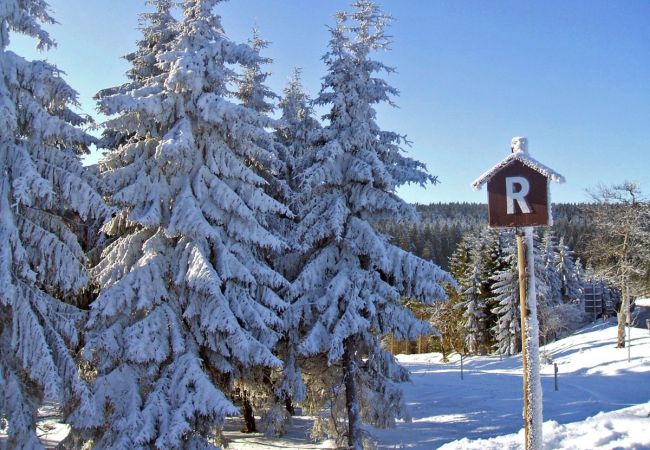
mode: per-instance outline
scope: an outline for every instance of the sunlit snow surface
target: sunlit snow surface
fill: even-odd
[[[439,354],[400,356],[399,360],[411,370],[413,383],[405,387],[414,422],[401,424],[396,429],[376,432],[380,448],[400,448],[431,449],[453,440],[486,438],[517,432],[522,428],[521,412],[522,408],[521,358],[478,357],[466,358],[464,362],[464,380],[460,380],[460,365],[457,356],[448,364],[441,364]],[[602,411],[611,411],[650,401],[650,332],[632,328],[632,361],[627,363],[627,349],[615,349],[616,327],[612,324],[595,324],[572,336],[540,348],[541,357],[558,365],[558,391],[554,391],[553,364],[545,364],[541,366],[545,421],[553,420],[561,424],[581,421]],[[650,446],[650,433],[646,433],[647,445]],[[563,448],[561,442],[549,448]],[[546,435],[543,442],[548,443],[551,435]],[[550,433],[549,426],[545,424],[545,432]],[[625,430],[617,429],[617,433],[625,434]]]
[[[632,329],[631,363],[627,363],[627,349],[615,349],[616,327],[614,319],[608,324],[592,324],[572,336],[540,348],[542,358],[557,363],[559,374],[559,391],[554,391],[553,364],[541,364],[544,405],[544,442],[547,449],[581,449],[602,448],[633,449],[650,448],[650,403],[650,332],[636,328]],[[371,429],[379,449],[435,449],[452,441],[463,439],[476,440],[503,436],[493,441],[470,442],[466,440],[452,444],[445,448],[522,448],[523,434],[517,434],[522,426],[522,386],[520,357],[470,357],[464,359],[464,379],[460,380],[460,360],[455,354],[447,364],[443,364],[439,354],[400,355],[399,359],[412,372],[412,383],[405,384],[404,388],[413,419],[411,423],[399,423],[396,428],[387,430]],[[237,433],[227,433],[234,441],[229,448],[239,450],[265,450],[281,448],[315,449],[332,447],[332,443],[314,444],[305,439],[306,422],[300,420],[286,438],[279,441],[258,436],[242,437]]]
[[[649,417],[650,403],[643,404],[611,412],[600,413],[583,421],[562,425],[555,421],[545,422],[543,427],[544,439],[544,449],[573,449],[577,450],[592,449],[634,449],[638,450],[650,448]],[[488,439],[469,440],[465,438],[443,445],[440,450],[464,450],[468,449],[493,450],[513,450],[521,448],[524,437],[523,429],[516,433]]]

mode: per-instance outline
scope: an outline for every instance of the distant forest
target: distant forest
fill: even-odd
[[[385,222],[380,225],[382,230],[392,237],[393,242],[423,258],[433,261],[445,270],[449,270],[449,259],[464,234],[468,232],[475,232],[487,226],[487,205],[474,203],[434,203],[427,205],[415,204],[421,219],[419,223],[407,222]],[[588,204],[561,203],[552,205],[554,224],[552,228],[558,238],[563,236],[565,242],[586,268],[589,264],[586,250],[593,228],[593,223],[586,211]]]

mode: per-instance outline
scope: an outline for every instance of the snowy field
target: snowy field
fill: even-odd
[[[569,337],[541,348],[541,354],[558,365],[558,391],[554,390],[553,364],[543,364],[542,369],[542,384],[544,392],[545,446],[549,449],[645,449],[650,448],[650,332],[637,328],[632,329],[631,363],[627,363],[627,349],[615,349],[616,327],[613,320],[610,324],[594,324]],[[439,354],[400,355],[399,359],[412,372],[412,383],[403,386],[413,419],[411,423],[401,423],[391,430],[372,430],[379,449],[434,449],[446,444],[445,449],[479,448],[484,449],[518,448],[523,439],[521,430],[522,388],[520,358],[474,357],[464,359],[464,379],[460,380],[460,360],[456,357],[446,364],[441,363]],[[229,448],[237,450],[266,450],[282,448],[311,449],[333,448],[332,442],[311,443],[307,437],[309,419],[297,418],[285,439],[268,439],[259,434],[243,436],[238,433],[227,433],[234,440]]]

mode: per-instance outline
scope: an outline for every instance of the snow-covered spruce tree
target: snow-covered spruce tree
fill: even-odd
[[[272,101],[280,97],[265,84],[270,73],[266,72],[262,69],[262,65],[272,64],[272,59],[261,56],[261,52],[269,46],[269,42],[261,38],[258,28],[253,28],[251,37],[248,42],[249,46],[257,53],[258,57],[257,61],[247,66],[243,73],[238,79],[238,89],[236,96],[244,106],[248,107],[260,113],[271,113],[275,108]]]
[[[282,114],[277,126],[274,136],[277,147],[276,153],[281,162],[279,178],[285,181],[288,190],[284,197],[285,203],[294,211],[301,213],[304,207],[305,193],[309,191],[303,185],[301,177],[308,159],[321,139],[321,125],[315,117],[311,100],[302,85],[300,69],[296,69],[284,90],[279,104]],[[284,271],[288,278],[294,278],[299,264],[295,262],[291,268],[287,267]],[[284,234],[291,235],[290,231]]]
[[[95,99],[99,100],[103,98],[119,94],[127,94],[142,89],[151,84],[152,80],[158,79],[159,84],[163,72],[160,67],[159,55],[169,50],[170,43],[175,39],[177,32],[176,20],[172,14],[172,10],[177,6],[175,0],[146,0],[146,4],[154,8],[151,12],[140,13],[139,22],[142,38],[138,41],[136,50],[123,57],[131,64],[127,72],[128,81],[122,85],[104,89],[96,94]],[[101,144],[107,149],[116,148],[121,144],[125,143],[132,137],[133,132],[117,124],[110,126],[104,126]],[[138,118],[134,112],[129,119],[133,120]]]
[[[573,260],[572,253],[564,243],[563,238],[560,238],[556,248],[555,261],[556,271],[559,282],[559,298],[558,303],[554,305],[550,323],[547,328],[553,328],[553,333],[556,337],[560,337],[565,334],[578,328],[585,321],[584,307],[582,304],[582,276],[580,272],[580,268],[576,266]]]
[[[320,136],[320,125],[314,117],[310,99],[301,84],[300,72],[297,68],[284,91],[279,104],[282,114],[274,133],[274,141],[279,163],[278,182],[268,185],[273,191],[275,198],[284,203],[298,216],[306,213],[303,209],[306,198],[301,185],[300,176],[307,156],[313,149]],[[276,352],[284,363],[282,370],[273,381],[273,402],[261,419],[267,433],[279,435],[283,433],[290,415],[295,414],[294,402],[299,403],[303,401],[306,395],[297,348],[300,338],[300,322],[291,305],[283,314],[284,333],[276,348]],[[290,251],[274,255],[272,262],[277,271],[290,280],[295,279],[303,264],[302,253],[295,238],[297,223],[296,218],[279,218],[272,222],[274,229],[288,240],[291,247]]]
[[[274,418],[276,411],[273,392],[279,370],[261,366],[247,371],[246,376],[236,380],[235,386],[241,400],[244,423],[243,432],[257,432],[254,409],[261,410],[265,427],[271,432],[275,428],[281,429],[282,420]],[[234,95],[242,105],[260,114],[270,114],[275,108],[273,101],[279,98],[265,83],[270,73],[263,70],[263,65],[271,64],[272,60],[261,55],[262,51],[268,47],[269,42],[262,39],[257,29],[253,28],[251,37],[248,41],[249,46],[257,54],[257,58],[253,63],[246,66],[243,74],[237,77],[238,88]],[[255,161],[258,172],[266,181],[265,193],[284,204],[288,196],[286,182],[280,175],[283,161],[276,157],[276,151],[279,146],[268,135],[253,142],[267,152],[268,159]],[[284,236],[282,224],[287,219],[278,217],[273,211],[268,218],[268,224],[272,232]],[[279,253],[267,255],[267,260],[271,263],[283,254],[284,250]],[[277,122],[272,122],[273,128],[277,128]]]
[[[6,425],[7,439],[2,448],[43,449],[35,432],[38,408],[45,401],[55,402],[61,406],[67,421],[73,423],[81,416],[92,416],[94,412],[88,387],[79,377],[74,352],[80,341],[79,330],[86,315],[71,304],[88,285],[87,260],[76,234],[82,221],[97,219],[107,212],[97,189],[97,181],[82,166],[79,158],[94,140],[79,127],[88,121],[71,110],[77,105],[77,93],[63,80],[61,70],[43,61],[29,61],[7,49],[12,32],[34,37],[40,50],[49,49],[55,44],[41,25],[54,23],[47,2],[40,0],[8,1],[0,5],[0,175],[0,350],[0,418]],[[77,405],[77,415],[70,415],[72,405]]]
[[[449,258],[449,271],[458,282],[466,278],[471,270],[471,260],[472,250],[477,241],[474,232],[466,232],[462,237],[454,251]]]
[[[256,366],[280,366],[280,362],[271,352],[282,324],[278,313],[285,305],[275,293],[286,281],[268,266],[265,256],[286,246],[282,240],[267,230],[267,221],[270,214],[289,214],[289,210],[264,193],[265,180],[257,173],[257,162],[273,159],[259,143],[268,138],[269,119],[252,109],[229,101],[228,87],[235,77],[232,66],[258,63],[258,54],[247,45],[236,45],[226,38],[218,17],[211,12],[220,0],[186,0],[182,6],[182,18],[178,23],[168,22],[172,33],[159,29],[160,22],[143,28],[146,43],[153,27],[172,39],[166,44],[157,46],[156,53],[136,61],[155,61],[154,71],[140,79],[129,89],[120,88],[100,94],[100,110],[109,117],[105,144],[110,151],[102,162],[102,171],[112,193],[111,199],[121,210],[104,228],[115,239],[94,270],[103,291],[92,306],[85,352],[97,370],[93,385],[95,400],[104,411],[104,422],[84,424],[95,448],[213,449],[226,415],[238,412],[221,390]],[[154,2],[159,6],[170,6],[169,2]]]
[[[496,273],[494,277],[493,292],[496,296],[495,301],[497,305],[493,311],[498,317],[497,323],[493,329],[496,342],[495,346],[498,353],[504,355],[513,355],[519,352],[521,345],[521,336],[519,294],[518,267],[516,248],[510,240],[509,244],[503,249],[503,256],[502,269]]]
[[[157,56],[168,50],[171,43],[177,36],[176,20],[171,13],[177,3],[173,0],[149,0],[145,2],[155,10],[140,14],[140,29],[143,35],[141,40],[137,42],[137,49],[124,57],[131,65],[126,74],[130,81],[118,89],[124,92],[143,86],[151,78],[161,75],[162,71]],[[97,96],[101,97],[109,95],[109,90],[104,90]]]
[[[561,303],[560,298],[560,286],[559,277],[556,270],[555,250],[555,237],[551,229],[547,228],[539,232],[534,234],[534,254],[533,259],[535,263],[535,280],[538,285],[536,288],[540,343],[545,344],[553,335],[558,319],[555,315],[555,307]],[[543,284],[544,288],[539,290],[539,284]]]
[[[347,436],[349,449],[362,449],[362,421],[381,427],[391,426],[395,418],[407,415],[401,392],[395,382],[407,380],[408,374],[381,345],[381,338],[391,332],[399,339],[411,339],[429,330],[427,324],[416,319],[401,302],[402,296],[430,302],[446,297],[440,283],[453,283],[451,276],[431,263],[418,258],[389,243],[388,239],[376,231],[373,224],[385,217],[412,217],[415,211],[395,194],[396,187],[407,182],[423,183],[436,180],[425,172],[422,164],[404,156],[400,147],[404,138],[395,133],[382,131],[375,122],[374,104],[390,101],[396,90],[374,74],[381,71],[393,71],[380,62],[370,59],[372,50],[385,49],[389,42],[383,31],[388,19],[370,0],[358,0],[353,4],[354,12],[339,12],[337,27],[331,30],[330,48],[324,59],[327,71],[317,103],[331,109],[325,117],[329,122],[323,131],[323,145],[309,155],[311,163],[304,173],[304,181],[310,192],[297,233],[305,247],[305,263],[291,287],[295,313],[307,331],[299,347],[301,354],[325,361],[317,376],[330,379],[332,393],[345,403],[347,426],[344,431],[339,429],[339,437]],[[331,412],[335,422],[341,418],[342,408],[332,407]]]
[[[573,253],[564,242],[564,238],[561,236],[557,248],[558,250],[556,264],[557,271],[560,281],[560,287],[563,303],[575,303],[580,304],[583,297],[582,284],[583,283],[581,269],[576,263],[573,258]]]
[[[542,235],[534,234],[534,241],[533,256],[536,286],[535,288],[538,314],[540,342],[543,344],[547,343],[550,339],[554,339],[560,322],[560,318],[556,309],[561,303],[559,287],[559,278],[557,275],[555,264],[555,238],[551,230],[546,229]]]
[[[486,348],[492,348],[495,342],[493,333],[492,332],[497,323],[498,318],[493,311],[497,306],[496,295],[493,291],[494,279],[495,275],[504,268],[504,252],[507,236],[498,229],[488,229],[484,231],[483,236],[485,251],[483,255],[483,279],[484,311],[483,325],[486,331]]]
[[[542,262],[544,269],[545,279],[548,286],[547,293],[547,304],[552,305],[557,305],[561,303],[561,283],[557,265],[557,245],[555,236],[551,228],[544,229],[544,232],[540,244],[540,250]]]
[[[479,233],[471,232],[464,235],[456,250],[450,259],[450,272],[454,275],[460,286],[462,294],[462,301],[456,306],[462,311],[463,321],[463,335],[466,350],[470,353],[477,353],[482,350],[486,342],[484,325],[485,293],[485,284],[483,279],[486,253],[485,233]]]
[[[465,320],[465,342],[468,353],[477,353],[481,352],[486,343],[485,329],[484,325],[485,315],[485,297],[483,276],[484,272],[483,267],[485,264],[484,258],[485,254],[485,246],[484,233],[480,233],[477,239],[474,240],[474,244],[470,254],[470,258],[473,266],[470,273],[461,283],[463,290],[464,302],[461,304],[463,309],[463,317]]]
[[[469,279],[467,281],[468,286],[464,292],[464,301],[460,306],[464,309],[463,313],[465,333],[465,342],[467,347],[467,351],[471,354],[479,353],[484,342],[482,321],[484,317],[483,308],[483,303],[481,297],[482,277],[480,264],[475,264]]]

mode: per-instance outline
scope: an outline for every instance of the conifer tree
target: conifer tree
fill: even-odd
[[[337,27],[331,29],[330,51],[323,57],[328,70],[317,103],[330,109],[325,118],[329,121],[323,132],[323,145],[310,154],[310,163],[304,174],[305,183],[310,191],[297,233],[304,247],[305,264],[291,287],[295,313],[307,331],[299,347],[300,354],[324,360],[319,379],[326,379],[338,401],[344,400],[347,414],[347,438],[349,449],[361,450],[363,438],[362,421],[381,427],[391,426],[395,418],[406,414],[401,392],[395,383],[408,379],[408,374],[381,345],[381,338],[391,332],[399,339],[411,339],[429,330],[427,324],[418,320],[401,303],[402,295],[428,302],[446,297],[440,283],[452,281],[451,277],[436,266],[391,245],[386,237],[376,231],[373,224],[388,217],[413,217],[414,210],[395,194],[396,187],[409,181],[422,184],[436,179],[425,173],[423,164],[401,155],[402,135],[381,130],[375,122],[375,104],[389,101],[398,92],[374,74],[393,70],[370,58],[370,52],[388,47],[388,39],[383,31],[389,19],[370,0],[356,0],[350,13],[337,13]],[[336,417],[343,408],[333,407],[330,412]]]
[[[492,332],[497,323],[498,319],[494,311],[498,304],[496,300],[497,295],[493,292],[495,275],[503,269],[505,263],[504,256],[504,250],[506,247],[506,235],[499,230],[495,229],[487,229],[483,235],[484,245],[485,249],[483,255],[483,284],[482,289],[484,297],[483,301],[484,307],[483,311],[484,315],[483,322],[486,333],[486,347],[494,346],[494,336]]]
[[[582,294],[582,283],[580,271],[574,264],[572,257],[572,253],[564,243],[563,238],[560,238],[554,258],[555,269],[554,270],[557,276],[557,286],[555,287],[557,298],[555,302],[547,313],[547,322],[542,330],[553,336],[560,336],[565,333],[577,329],[584,321],[584,309],[581,302]]]
[[[555,265],[555,251],[554,236],[550,230],[546,229],[544,235],[540,237],[537,233],[534,233],[533,242],[533,256],[536,286],[535,287],[538,316],[540,342],[544,344],[551,338],[555,336],[558,322],[555,308],[560,304],[559,294],[559,279],[556,272]]]
[[[459,305],[464,309],[463,316],[465,320],[464,326],[465,330],[465,341],[468,352],[474,354],[479,352],[485,340],[484,337],[482,322],[484,318],[481,287],[482,286],[481,265],[477,262],[472,270],[471,275],[467,281],[468,286],[464,292],[464,302]]]
[[[471,260],[472,250],[476,242],[474,237],[474,233],[469,232],[464,234],[449,259],[449,270],[456,280],[460,281],[466,278],[471,268]]]
[[[483,268],[486,262],[485,255],[485,242],[483,238],[483,233],[466,233],[450,259],[450,270],[460,285],[463,300],[456,306],[462,310],[464,338],[467,351],[471,353],[478,353],[483,347],[486,341],[484,322],[485,297],[483,276],[484,272]]]
[[[265,83],[270,73],[266,72],[262,69],[262,65],[272,64],[272,59],[261,56],[261,52],[269,46],[269,42],[261,38],[258,28],[253,28],[251,37],[248,42],[253,51],[257,53],[258,59],[254,62],[246,67],[243,75],[238,78],[239,87],[236,96],[242,104],[260,113],[271,113],[275,108],[272,101],[279,98]]]
[[[306,158],[313,149],[320,136],[320,125],[314,117],[310,99],[301,84],[300,72],[297,68],[284,91],[279,103],[282,114],[276,126],[274,137],[277,155],[280,162],[278,176],[280,189],[275,190],[276,197],[287,205],[297,216],[291,219],[283,218],[274,223],[280,234],[288,239],[291,249],[273,257],[274,267],[289,280],[294,280],[301,269],[303,261],[298,242],[295,238],[297,222],[296,218],[305,214],[304,207],[305,196],[300,175],[303,171]],[[300,321],[293,309],[293,305],[289,305],[288,309],[283,313],[284,334],[278,345],[278,353],[284,363],[281,374],[274,382],[273,403],[264,416],[263,420],[267,433],[282,434],[289,417],[295,413],[294,402],[302,402],[305,398],[306,392],[297,348],[300,338]]]
[[[65,82],[59,69],[44,61],[29,61],[9,50],[10,33],[18,33],[35,38],[39,50],[47,50],[55,45],[43,25],[54,23],[47,2],[41,0],[3,1],[0,7],[0,350],[0,415],[6,424],[8,448],[35,449],[43,448],[36,435],[37,410],[44,401],[57,402],[62,408],[68,422],[74,423],[81,417],[95,416],[88,387],[80,378],[75,359],[75,350],[80,342],[79,330],[86,316],[72,304],[88,284],[87,259],[77,237],[82,222],[100,219],[107,211],[97,191],[98,181],[81,166],[80,158],[95,140],[79,127],[90,120],[72,111],[77,105],[77,93]],[[70,414],[73,405],[77,405],[77,414]]]
[[[558,244],[558,251],[556,265],[558,274],[560,281],[560,287],[562,298],[565,303],[580,303],[583,296],[582,291],[582,275],[579,262],[574,262],[573,253],[564,242],[564,238],[561,237]]]
[[[275,292],[287,283],[266,261],[266,255],[287,247],[283,240],[268,230],[268,216],[290,214],[287,208],[265,194],[262,162],[273,160],[267,128],[271,119],[246,106],[231,102],[228,87],[235,78],[234,65],[250,66],[259,63],[259,54],[248,46],[227,40],[218,17],[211,12],[220,0],[186,0],[182,5],[182,19],[176,23],[169,13],[174,2],[157,0],[157,14],[145,17],[144,37],[134,55],[130,84],[99,93],[100,110],[110,117],[103,143],[110,151],[100,165],[111,192],[111,200],[120,210],[104,229],[114,240],[105,250],[101,262],[93,269],[103,290],[91,309],[85,353],[97,370],[93,383],[95,400],[102,409],[104,420],[76,429],[92,439],[94,448],[214,449],[226,415],[238,412],[222,391],[258,366],[281,366],[271,350],[278,339],[282,325],[279,314],[286,306]]]
[[[554,234],[551,228],[547,228],[544,232],[541,242],[540,251],[542,260],[544,277],[548,288],[546,293],[547,295],[546,303],[550,305],[557,305],[561,303],[561,284],[560,277],[558,273],[557,258],[557,245]]]
[[[516,250],[514,245],[511,243],[504,248],[503,257],[502,269],[494,275],[494,280],[493,291],[496,295],[495,301],[499,304],[493,311],[497,316],[498,320],[493,330],[496,342],[495,346],[498,353],[504,355],[513,355],[519,352],[521,345],[521,331],[520,322],[519,299],[518,267]]]
[[[127,73],[130,82],[120,88],[124,91],[141,86],[152,77],[160,76],[162,72],[157,56],[163,52],[168,51],[171,43],[177,36],[176,20],[172,15],[172,10],[175,5],[174,0],[147,0],[146,3],[155,9],[151,12],[140,13],[140,26],[143,34],[142,38],[137,44],[137,49],[124,57],[131,65]],[[103,91],[100,96],[108,96],[108,91]]]
[[[272,418],[279,409],[273,407],[274,399],[273,391],[276,380],[275,371],[268,367],[259,366],[254,370],[246,370],[246,376],[237,380],[236,385],[242,404],[244,423],[243,432],[257,432],[254,408],[262,410],[263,421],[270,432],[274,429],[280,429],[284,420]],[[272,113],[275,108],[273,100],[280,98],[265,84],[270,73],[264,71],[262,66],[272,64],[272,60],[261,55],[262,51],[268,47],[269,42],[262,39],[257,29],[253,28],[248,44],[257,55],[257,59],[245,67],[243,74],[237,77],[238,90],[235,94],[243,106],[262,114]],[[272,134],[254,142],[266,151],[270,159],[256,162],[257,171],[266,180],[265,192],[272,198],[282,203],[287,203],[290,197],[285,179],[281,176],[284,172],[282,159],[278,158],[281,146],[275,142]],[[270,230],[278,235],[287,236],[283,223],[290,219],[271,213],[268,217],[268,225]],[[284,251],[274,254],[267,253],[266,258],[271,266],[283,255]],[[279,122],[269,121],[273,128],[277,129]],[[283,334],[285,330],[277,327],[277,331]]]
[[[321,138],[321,127],[319,123],[314,117],[312,103],[301,82],[301,71],[296,69],[284,90],[279,105],[282,115],[274,135],[275,141],[279,146],[277,152],[279,159],[283,162],[282,167],[283,171],[278,178],[285,179],[289,192],[286,196],[286,202],[294,212],[300,213],[304,202],[302,177],[307,159]]]

